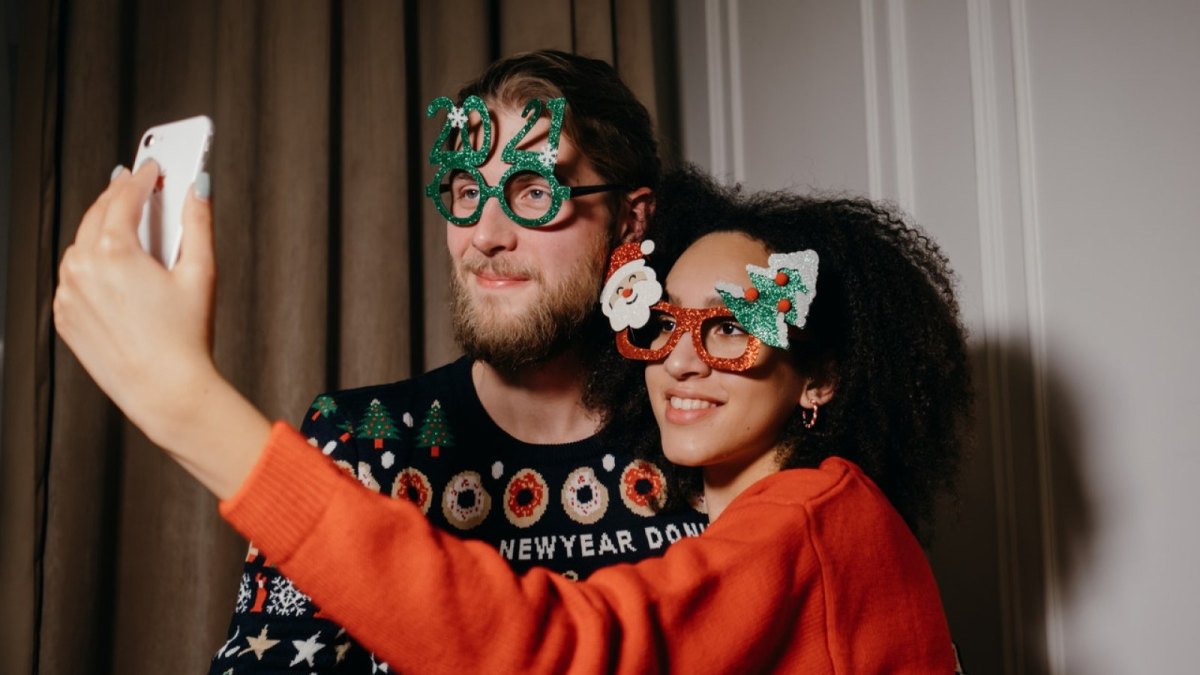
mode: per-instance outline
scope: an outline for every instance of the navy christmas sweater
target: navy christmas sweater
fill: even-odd
[[[473,388],[470,361],[465,358],[411,380],[320,395],[313,402],[300,429],[312,445],[369,489],[417,504],[435,526],[464,538],[491,543],[518,573],[538,565],[580,580],[601,567],[657,556],[683,536],[697,536],[708,524],[701,504],[682,513],[656,514],[652,506],[666,488],[661,471],[652,463],[635,458],[621,448],[606,448],[594,437],[562,445],[532,445],[516,440],[500,429],[486,413]],[[218,648],[208,672],[215,675],[310,672],[368,674],[395,672],[359,646],[342,628],[321,615],[320,608],[250,545],[226,642]],[[398,612],[427,610],[420,608],[396,608]]]

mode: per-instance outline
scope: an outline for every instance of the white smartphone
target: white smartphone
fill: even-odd
[[[213,133],[213,123],[206,115],[155,126],[147,130],[140,140],[134,166],[135,170],[149,159],[154,159],[160,167],[160,175],[151,196],[143,208],[138,234],[142,247],[168,269],[173,267],[179,256],[182,231],[182,212],[189,188],[204,168]]]

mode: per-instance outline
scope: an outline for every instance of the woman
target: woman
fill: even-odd
[[[701,177],[684,173],[661,190],[657,237],[682,251],[666,276],[665,295],[644,322],[622,327],[616,339],[623,354],[645,362],[645,389],[667,459],[682,465],[667,492],[678,501],[700,486],[713,522],[702,537],[677,542],[663,558],[601,570],[579,584],[541,569],[516,577],[494,549],[433,530],[413,505],[364,492],[283,423],[265,430],[265,420],[214,374],[165,374],[166,385],[119,387],[86,337],[87,316],[70,302],[71,286],[56,301],[56,317],[65,339],[133,421],[224,499],[222,513],[364,645],[404,672],[618,671],[737,672],[952,672],[955,663],[936,587],[924,555],[901,515],[916,527],[927,519],[934,494],[954,475],[960,435],[969,400],[962,333],[944,259],[922,234],[865,201],[811,200],[783,194],[741,197],[723,192]],[[189,385],[226,418],[219,430],[181,416],[170,433],[156,426],[143,401],[156,399]],[[174,319],[204,326],[205,308],[191,307]],[[244,422],[246,433],[230,441],[228,420]],[[347,558],[356,558],[354,578],[340,573]]]

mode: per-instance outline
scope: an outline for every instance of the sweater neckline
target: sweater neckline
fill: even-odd
[[[466,432],[494,448],[498,452],[526,461],[568,461],[578,459],[595,459],[603,449],[596,434],[579,440],[560,444],[541,444],[531,443],[518,439],[501,428],[486,411],[475,388],[471,373],[473,360],[465,356],[454,362],[452,380],[456,398],[465,414],[464,418],[472,423]]]

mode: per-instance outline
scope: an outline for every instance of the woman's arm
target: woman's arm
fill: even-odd
[[[816,618],[823,597],[818,564],[807,545],[803,508],[752,497],[732,506],[702,539],[688,538],[673,545],[665,557],[601,570],[582,583],[539,568],[519,577],[489,544],[459,540],[432,527],[413,504],[367,492],[308,446],[303,438],[284,424],[277,424],[260,461],[238,494],[222,504],[222,514],[334,619],[366,647],[402,672],[751,672],[796,661],[801,652],[827,659],[822,625],[813,625],[811,642],[793,647],[801,615]]]

